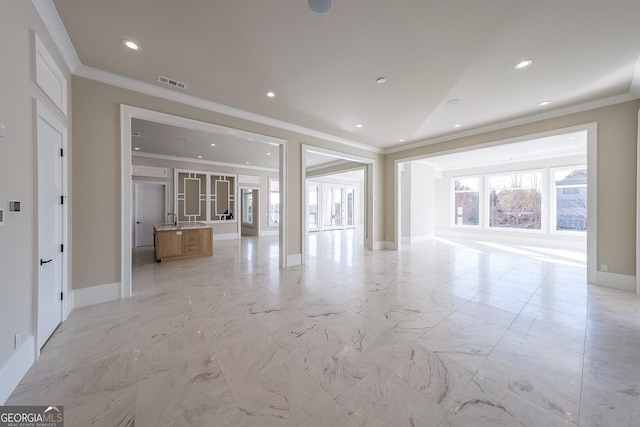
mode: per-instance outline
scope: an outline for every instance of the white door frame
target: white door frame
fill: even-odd
[[[280,165],[279,174],[281,195],[280,224],[286,224],[287,196],[287,141],[282,139],[218,125],[128,105],[120,104],[121,148],[121,238],[120,259],[121,267],[120,298],[126,298],[132,296],[132,261],[131,257],[132,223],[131,155],[132,151],[131,136],[131,119],[136,118],[216,134],[227,134],[231,131],[237,135],[278,145]],[[287,226],[280,226],[279,233],[280,266],[285,268],[289,265],[287,257]]]
[[[260,187],[256,186],[245,185],[241,185],[237,188],[240,195],[239,200],[238,198],[240,209],[239,208],[238,229],[238,234],[239,238],[242,238],[242,219],[243,211],[242,190],[250,190],[258,192],[257,232],[258,232],[257,236],[259,237],[261,234],[261,230],[262,204],[260,200]],[[252,214],[254,219],[256,218],[256,214],[255,209]]]
[[[33,125],[34,131],[34,151],[37,152],[38,144],[37,122],[41,117],[62,135],[62,146],[63,154],[60,159],[62,164],[62,195],[64,202],[62,206],[61,243],[64,249],[61,254],[61,276],[63,297],[61,307],[61,321],[65,321],[73,307],[72,293],[68,277],[69,262],[68,227],[68,209],[70,202],[68,187],[68,132],[66,126],[59,121],[51,110],[35,98],[33,104],[35,121]],[[35,332],[34,349],[36,361],[40,354],[38,322],[40,303],[38,299],[39,275],[40,270],[39,257],[38,220],[39,208],[37,204],[38,196],[38,167],[37,156],[35,156],[34,174],[35,200],[36,208],[34,212],[35,232],[34,242],[36,247],[34,263],[33,314],[33,328]]]
[[[360,169],[364,169],[365,174],[364,183],[364,234],[363,238],[365,247],[370,250],[376,250],[374,230],[374,192],[375,188],[374,175],[374,170],[375,164],[373,159],[344,153],[305,144],[302,144],[301,151],[301,174],[302,178],[301,193],[301,198],[303,209],[301,209],[302,223],[302,264],[305,260],[308,235],[307,199],[306,153],[310,152],[323,154],[337,159],[341,159],[359,163],[362,163],[351,169],[345,169],[344,171]]]
[[[164,213],[163,217],[165,218],[169,212],[170,198],[170,192],[168,183],[163,181],[144,180],[132,179],[132,204],[133,214],[131,215],[132,223],[131,222],[132,230],[132,249],[136,247],[135,236],[136,210],[136,199],[138,191],[136,186],[139,184],[147,184],[163,186],[164,188],[164,204],[163,209]]]
[[[401,237],[401,222],[399,215],[401,211],[400,164],[407,162],[448,154],[467,151],[475,149],[535,139],[579,131],[587,130],[587,168],[588,172],[587,181],[587,216],[588,220],[587,229],[587,282],[591,284],[599,284],[598,276],[603,274],[597,270],[597,122],[579,125],[532,134],[460,148],[441,151],[423,155],[394,160],[394,174],[395,204],[394,211],[395,249],[399,248]],[[637,221],[640,225],[640,216]],[[640,184],[640,175],[638,180]],[[640,282],[638,286],[640,291]],[[640,199],[640,192],[638,198]]]

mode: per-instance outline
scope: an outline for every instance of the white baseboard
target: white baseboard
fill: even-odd
[[[106,284],[84,288],[76,289],[73,292],[73,296],[74,308],[107,302],[120,299],[120,283],[113,283],[109,284]]]
[[[409,243],[409,244],[427,241],[429,240],[433,240],[435,238],[435,234],[426,234],[428,235],[414,236],[403,236],[402,238],[402,242],[405,243]]]
[[[35,354],[34,350],[35,342],[34,336],[30,335],[22,344],[0,370],[0,405],[4,405],[7,400],[15,388],[19,383],[35,361]]]
[[[278,236],[279,234],[279,230],[263,230],[259,233],[261,237],[266,236]]]
[[[374,246],[373,251],[386,250],[393,250],[397,247],[396,246],[395,242],[385,241],[374,242]]]
[[[287,267],[289,267],[299,265],[302,263],[302,255],[300,254],[294,254],[292,255],[288,255],[287,258]]]
[[[237,239],[240,237],[238,233],[236,232],[237,233],[233,233],[215,234],[214,232],[213,239],[214,241],[219,240],[226,240]]]
[[[471,230],[436,230],[435,237],[456,238],[461,238],[473,240],[483,240],[521,245],[538,246],[542,245],[550,248],[567,249],[586,250],[586,236],[582,237],[569,236],[550,234],[539,234],[523,232],[503,232],[499,230],[495,231]]]
[[[632,292],[636,293],[636,276],[625,275],[614,273],[597,271],[596,276],[597,281],[596,285],[618,289]]]

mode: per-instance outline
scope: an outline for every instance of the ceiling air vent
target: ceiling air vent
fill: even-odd
[[[187,84],[173,79],[158,75],[158,81],[167,85],[175,87],[182,89],[186,89],[187,88]]]

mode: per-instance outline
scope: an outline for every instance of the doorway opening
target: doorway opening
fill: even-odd
[[[480,146],[469,149],[438,153],[428,157],[396,161],[396,241],[398,248],[425,240],[443,238],[459,238],[498,244],[517,244],[553,249],[567,249],[582,255],[588,283],[596,283],[596,159],[596,124],[593,123]]]
[[[172,213],[177,215],[179,221],[196,221],[214,225],[213,239],[239,239],[241,231],[238,226],[240,201],[239,183],[247,179],[257,178],[266,185],[268,177],[277,179],[280,194],[279,223],[283,223],[286,204],[286,166],[286,141],[281,139],[121,104],[121,159],[122,229],[120,298],[132,296],[132,250],[135,244],[134,207],[132,171],[138,177],[158,179],[165,183],[169,195],[165,201],[165,214]],[[286,227],[272,229],[279,237],[278,250],[279,265],[286,267],[287,259]],[[197,185],[197,200],[191,202],[188,195],[192,185]],[[186,181],[191,186],[180,193],[179,184]],[[137,125],[147,126],[138,131]],[[132,165],[133,158],[139,161]]]
[[[335,254],[330,254],[317,250],[321,246],[340,248],[340,253],[353,253],[353,247],[373,250],[373,160],[357,157],[305,145],[303,152],[303,161],[305,184],[303,188],[303,221],[304,237],[303,252],[307,258],[311,257],[315,259],[319,256],[336,259]],[[330,241],[330,245],[323,244]]]

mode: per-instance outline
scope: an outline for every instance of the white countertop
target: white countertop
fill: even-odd
[[[213,228],[212,224],[208,224],[203,222],[178,222],[177,226],[172,223],[154,224],[154,231],[171,231],[187,229],[196,229]]]

